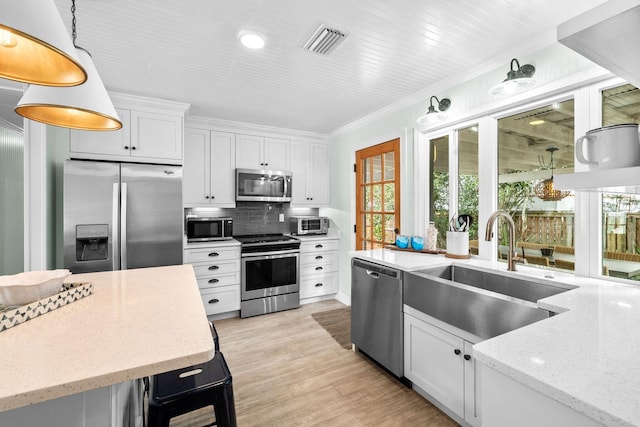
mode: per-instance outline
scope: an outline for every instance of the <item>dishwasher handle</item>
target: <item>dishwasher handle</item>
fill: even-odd
[[[368,262],[356,258],[352,258],[352,267],[356,267],[360,268],[365,269],[367,274],[372,277],[378,278],[382,275],[391,277],[401,281],[402,278],[401,271],[380,265]]]

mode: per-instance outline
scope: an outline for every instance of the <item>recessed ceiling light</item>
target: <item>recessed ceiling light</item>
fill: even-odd
[[[248,30],[244,30],[239,33],[238,37],[243,46],[255,50],[264,48],[266,41],[265,36],[258,32]]]
[[[529,125],[535,126],[540,125],[544,123],[545,123],[545,121],[541,119],[537,119],[529,122]]]

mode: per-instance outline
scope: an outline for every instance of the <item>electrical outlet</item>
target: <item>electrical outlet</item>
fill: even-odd
[[[279,222],[284,222],[285,220],[285,215],[282,213],[280,213],[279,216]]]

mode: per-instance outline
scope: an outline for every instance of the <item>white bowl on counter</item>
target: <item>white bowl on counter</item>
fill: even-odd
[[[13,275],[0,276],[0,304],[7,306],[25,305],[30,303],[47,297],[60,291],[63,282],[66,277],[71,274],[68,269],[57,269],[57,270],[25,272]]]

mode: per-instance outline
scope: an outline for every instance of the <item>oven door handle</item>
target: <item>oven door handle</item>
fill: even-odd
[[[258,252],[241,254],[241,258],[256,258],[267,259],[289,257],[292,255],[299,255],[299,249],[295,249],[293,250],[270,251],[264,252]]]

